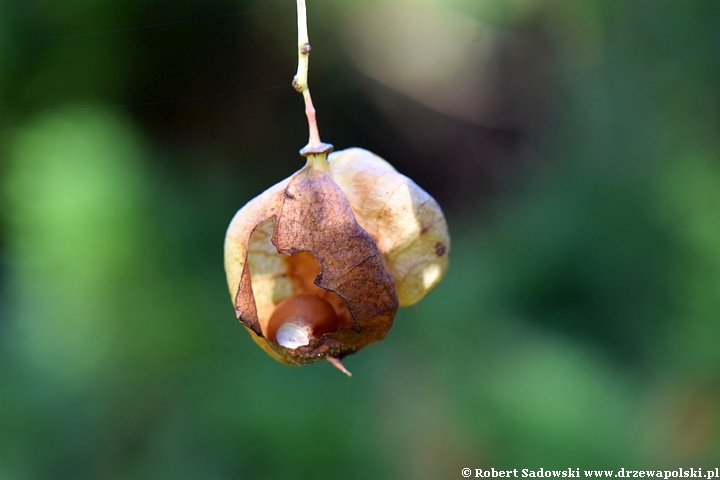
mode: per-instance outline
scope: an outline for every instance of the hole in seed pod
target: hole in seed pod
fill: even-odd
[[[301,252],[285,258],[285,268],[284,274],[291,284],[294,295],[285,297],[276,306],[263,327],[264,336],[269,340],[287,348],[294,348],[307,345],[320,339],[324,334],[336,332],[342,327],[356,328],[356,324],[343,298],[333,292],[324,289],[313,283],[322,270],[320,265],[311,252]]]
[[[357,325],[349,311],[345,300],[333,292],[324,289],[313,283],[321,271],[321,266],[312,253],[303,251],[287,257],[279,253],[271,241],[276,221],[272,218],[258,224],[250,238],[248,256],[252,288],[257,310],[258,320],[263,336],[277,344],[277,331],[280,325],[271,326],[271,318],[286,299],[301,295],[309,295],[321,299],[334,313],[334,326],[326,331],[333,332],[342,327],[357,329]],[[307,345],[313,338],[318,339],[326,332],[316,333],[306,340],[299,336],[306,327],[298,324],[298,328],[289,326],[282,330],[282,335],[286,336],[288,345],[302,344]],[[285,318],[291,314],[286,311]],[[287,348],[296,348],[294,345]]]
[[[338,327],[354,328],[358,327],[350,312],[344,299],[335,293],[324,289],[315,284],[314,281],[321,271],[321,267],[313,254],[309,252],[301,252],[294,255],[284,258],[287,266],[286,273],[288,278],[292,284],[293,293],[298,294],[310,294],[318,297],[324,300],[332,306],[338,319]]]

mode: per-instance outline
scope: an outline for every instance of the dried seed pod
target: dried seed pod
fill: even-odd
[[[358,224],[345,196],[329,175],[315,164],[309,164],[289,179],[273,187],[254,199],[236,214],[228,230],[225,246],[226,272],[238,319],[254,333],[253,338],[276,359],[291,364],[310,363],[326,357],[340,358],[384,337],[391,325],[397,308],[397,298],[392,277],[385,268],[374,240]],[[285,348],[269,338],[270,320],[278,305],[286,298],[299,293],[319,296],[335,310],[338,328],[295,348]]]
[[[398,173],[385,161],[362,149],[350,149],[333,155],[328,165],[324,155],[312,157],[305,167],[252,200],[235,215],[228,229],[225,242],[225,265],[228,283],[238,319],[249,329],[254,340],[267,352],[279,361],[294,365],[305,364],[326,358],[342,369],[339,359],[383,338],[390,328],[400,300],[405,305],[415,303],[437,284],[447,268],[449,241],[444,217],[434,200],[410,180]]]

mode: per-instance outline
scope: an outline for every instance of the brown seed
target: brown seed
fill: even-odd
[[[284,347],[292,349],[310,344],[314,340],[321,338],[326,333],[335,332],[339,327],[339,320],[332,306],[325,300],[317,296],[309,294],[299,294],[287,298],[278,304],[268,322],[266,336],[269,340]]]

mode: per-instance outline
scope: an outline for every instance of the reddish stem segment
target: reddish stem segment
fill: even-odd
[[[309,138],[308,147],[313,148],[320,147],[321,143],[316,117],[316,111],[314,107],[308,87],[303,92],[303,96],[305,104],[305,111],[309,127]]]

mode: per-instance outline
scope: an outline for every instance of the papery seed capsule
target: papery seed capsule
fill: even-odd
[[[339,320],[332,306],[325,300],[317,296],[309,294],[299,294],[287,298],[279,303],[268,321],[266,335],[269,340],[284,347],[292,349],[310,344],[313,339],[319,339],[326,333],[335,332],[339,327]]]
[[[398,299],[393,276],[384,263],[382,253],[372,235],[361,226],[345,194],[324,167],[317,162],[308,164],[289,178],[268,189],[237,212],[228,229],[225,244],[225,265],[230,293],[238,320],[250,331],[252,339],[272,357],[289,365],[301,365],[326,360],[341,368],[340,359],[382,339],[390,329],[398,306]],[[300,311],[306,303],[314,304],[309,315]],[[285,308],[286,303],[294,306]]]

